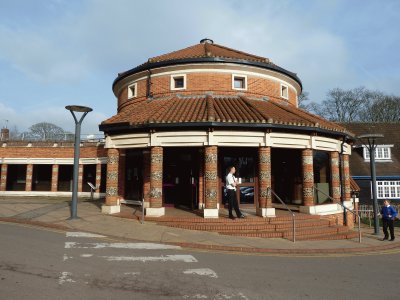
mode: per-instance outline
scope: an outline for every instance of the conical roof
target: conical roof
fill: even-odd
[[[278,66],[276,64],[272,63],[270,59],[230,48],[222,45],[216,44],[210,39],[202,39],[199,44],[196,44],[182,49],[157,56],[148,59],[148,61],[136,67],[124,72],[118,74],[118,77],[114,80],[113,87],[122,79],[130,75],[151,69],[161,67],[184,64],[203,63],[234,63],[242,65],[247,65],[275,71],[283,74],[293,79],[302,87],[301,79],[296,74]]]

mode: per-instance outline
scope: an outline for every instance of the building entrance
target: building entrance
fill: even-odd
[[[143,197],[143,155],[141,151],[135,150],[126,150],[126,157],[125,190],[125,200],[132,200],[141,201]]]
[[[294,149],[272,148],[271,155],[271,170],[272,188],[279,197],[287,204],[295,204],[300,205],[302,202],[302,177],[301,154],[301,150]],[[271,202],[280,204],[279,200],[273,197]]]
[[[181,207],[189,209],[195,209],[198,205],[198,186],[199,164],[199,152],[197,148],[164,148],[163,173],[163,196],[164,206],[170,206]]]
[[[227,204],[227,192],[225,188],[225,178],[229,171],[229,166],[235,166],[236,170],[235,177],[239,180],[240,184],[236,191],[238,203],[240,207],[255,207],[258,201],[257,193],[258,187],[256,178],[257,149],[251,148],[220,148],[219,156],[220,160],[219,165],[222,196],[221,200],[223,205]]]

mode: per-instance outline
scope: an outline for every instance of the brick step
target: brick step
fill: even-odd
[[[263,223],[261,224],[270,223],[284,223],[292,220],[292,216],[280,216],[272,218],[267,218],[255,217],[251,216],[242,219],[237,217],[234,221],[226,217],[222,217],[214,219],[206,219],[199,217],[173,217],[165,216],[163,217],[145,217],[145,221],[154,221],[161,224],[165,222],[168,223],[192,223],[190,224],[197,223],[229,223],[233,222],[238,223]],[[296,221],[305,220],[320,220],[320,216],[310,215],[296,215]]]
[[[272,224],[267,223],[263,224],[253,223],[238,223],[233,222],[229,223],[207,223],[203,224],[199,223],[198,224],[188,223],[161,223],[163,225],[171,227],[191,230],[208,231],[268,231],[272,231],[291,230],[292,226],[293,226],[292,222]],[[318,227],[333,226],[335,223],[328,220],[304,220],[296,222],[296,228],[309,228]]]
[[[342,233],[348,231],[348,228],[339,226],[340,227],[324,227],[301,229],[296,230],[296,238],[303,236],[309,237],[316,236],[329,235]],[[256,237],[270,237],[270,233],[276,233],[276,236],[291,239],[293,235],[291,230],[283,231],[270,232],[266,231],[248,231],[242,230],[244,231],[219,231],[220,234],[229,235],[239,236]]]
[[[317,235],[301,236],[297,237],[296,235],[296,240],[311,240],[309,241],[316,240],[336,240],[351,239],[358,238],[358,232],[350,231],[346,231],[348,232],[343,232],[335,234],[325,235]]]

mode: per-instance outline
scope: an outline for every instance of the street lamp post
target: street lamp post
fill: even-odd
[[[378,210],[377,193],[376,180],[375,157],[375,149],[377,148],[376,139],[385,137],[381,134],[365,134],[357,137],[362,143],[368,149],[370,157],[370,170],[372,182],[372,186],[374,217],[374,234],[379,236],[379,221],[378,216],[379,212]]]
[[[75,128],[74,151],[74,155],[73,178],[72,196],[71,211],[71,215],[70,219],[74,219],[78,218],[77,214],[78,182],[79,158],[80,152],[80,139],[81,125],[85,117],[88,113],[92,111],[92,108],[83,106],[74,105],[70,105],[65,107],[66,109],[70,111],[74,119],[75,123]],[[83,113],[78,121],[77,116],[76,118],[75,112],[79,112]]]

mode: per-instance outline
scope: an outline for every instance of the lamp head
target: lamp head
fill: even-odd
[[[91,112],[93,109],[89,107],[76,105],[69,105],[65,107],[68,110],[74,112],[83,112],[83,113],[87,112]]]

